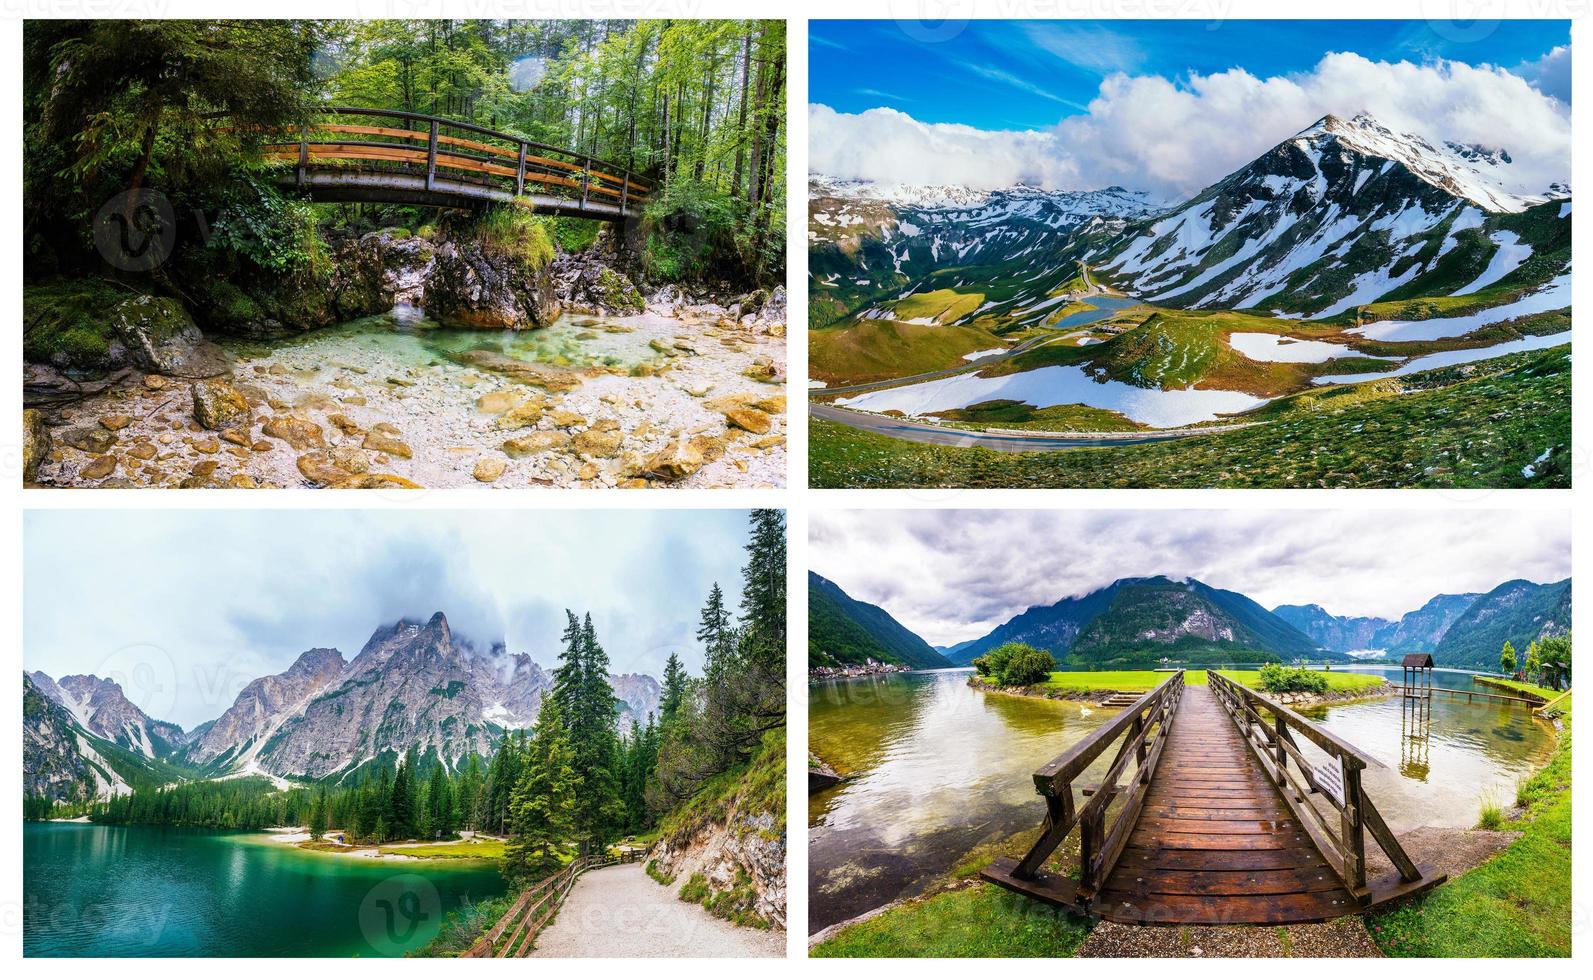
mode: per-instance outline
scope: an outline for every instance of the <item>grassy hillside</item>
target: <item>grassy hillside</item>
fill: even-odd
[[[1502,645],[1509,641],[1517,651],[1525,651],[1529,644],[1545,635],[1562,633],[1570,629],[1571,581],[1567,580],[1542,586],[1522,581],[1507,582],[1478,599],[1451,625],[1434,652],[1435,661],[1443,665],[1497,670]]]
[[[837,666],[862,664],[870,658],[886,663],[919,668],[951,667],[950,662],[914,633],[904,627],[880,607],[853,599],[831,581],[809,572],[809,666]]]
[[[810,377],[831,384],[867,383],[966,365],[963,354],[999,348],[1005,345],[989,332],[972,327],[916,324],[887,320],[866,320],[850,326],[810,331],[808,335]]]
[[[1570,346],[1564,346],[1464,366],[1419,373],[1393,383],[1377,382],[1312,392],[1279,400],[1252,416],[1264,424],[1226,433],[1152,445],[1016,454],[973,448],[950,448],[903,442],[816,419],[810,421],[810,481],[814,487],[1564,487],[1570,486]]]

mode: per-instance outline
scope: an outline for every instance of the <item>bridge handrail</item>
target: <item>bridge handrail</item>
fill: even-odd
[[[428,192],[436,185],[438,168],[468,171],[486,177],[512,178],[516,198],[525,194],[527,181],[574,189],[585,208],[591,193],[617,198],[622,214],[628,205],[643,203],[652,190],[651,184],[636,177],[629,168],[578,150],[562,148],[464,121],[407,111],[349,106],[327,106],[311,110],[311,116],[336,118],[349,116],[424,125],[424,129],[347,125],[307,118],[295,126],[265,128],[259,133],[296,133],[297,139],[260,146],[267,158],[285,161],[297,156],[299,184],[303,186],[311,161],[344,160],[380,161],[424,166]],[[423,148],[394,143],[355,140],[311,141],[312,132],[373,136],[424,144]],[[508,143],[507,148],[441,133],[446,128]],[[484,155],[453,151],[452,147],[462,147]],[[550,154],[570,158],[573,163],[538,154]],[[507,164],[493,163],[491,157],[502,158]]]
[[[1165,745],[1184,686],[1184,672],[1179,670],[1033,774],[1037,790],[1046,799],[1047,813],[1041,835],[1013,871],[1014,878],[1033,879],[1076,824],[1080,829],[1079,894],[1082,899],[1094,894],[1110,874],[1138,817],[1149,783]],[[1076,808],[1072,783],[1121,736],[1121,743],[1105,775],[1082,808]],[[1136,765],[1132,789],[1117,786],[1132,759]],[[1107,826],[1108,807],[1121,794],[1126,801]]]
[[[1352,895],[1363,902],[1368,900],[1365,838],[1368,833],[1389,858],[1403,882],[1419,882],[1424,874],[1409,857],[1361,785],[1364,769],[1387,767],[1289,708],[1213,670],[1208,673],[1208,683],[1219,703],[1239,730],[1291,810]],[[1337,771],[1311,763],[1294,739],[1296,731],[1338,763]],[[1323,799],[1340,817],[1337,828],[1309,801],[1313,795]]]
[[[397,118],[430,124],[434,121],[440,125],[467,131],[517,144],[524,144],[527,148],[581,158],[607,168],[629,172],[630,168],[617,163],[573,150],[539,142],[505,132],[495,130],[472,123],[436,116],[399,110],[391,110],[344,106],[327,106],[313,110],[321,114],[342,115],[356,115]],[[648,185],[643,182],[635,181],[645,189]]]

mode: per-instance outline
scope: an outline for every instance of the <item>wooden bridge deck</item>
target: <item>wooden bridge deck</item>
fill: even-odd
[[[1445,879],[1411,861],[1360,785],[1360,770],[1374,761],[1291,710],[1221,677],[1210,687],[1184,687],[1181,675],[1163,684],[1035,773],[1036,785],[1047,801],[1047,816],[1039,839],[1023,859],[999,858],[983,871],[983,879],[1023,895],[1121,923],[1148,925],[1274,925],[1325,921],[1424,892]],[[1045,862],[1077,827],[1079,863],[1076,878],[1043,871]],[[1395,863],[1396,873],[1367,883],[1363,848],[1368,837]],[[1105,778],[1093,786],[1074,786],[1113,743],[1120,745]],[[1334,764],[1325,765],[1303,756],[1295,734],[1316,744]],[[1075,788],[1090,799],[1082,808],[1075,806]]]
[[[1336,875],[1285,804],[1277,788],[1258,767],[1242,737],[1206,687],[1186,689],[1163,756],[1152,778],[1141,815],[1114,869],[1093,904],[1094,911],[1111,921],[1147,924],[1293,923],[1328,920],[1358,909]]]

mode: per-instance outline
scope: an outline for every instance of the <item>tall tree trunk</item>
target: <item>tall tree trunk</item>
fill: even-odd
[[[736,151],[734,168],[730,191],[732,198],[740,193],[744,165],[747,119],[747,107],[748,91],[751,69],[751,52],[752,32],[749,28],[743,39],[739,116],[735,133]]]

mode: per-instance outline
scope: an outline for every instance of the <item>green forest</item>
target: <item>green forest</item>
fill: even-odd
[[[327,228],[345,225],[420,229],[438,220],[429,208],[308,204],[263,178],[273,166],[256,152],[263,133],[298,128],[318,109],[338,105],[435,115],[567,149],[640,175],[653,186],[643,217],[641,267],[655,281],[727,280],[748,287],[784,280],[785,26],[782,21],[234,20],[33,21],[24,26],[25,255],[28,279],[104,274],[92,235],[99,208],[126,191],[154,188],[171,201],[179,262],[149,272],[176,292],[210,274],[246,271],[312,279],[323,272]],[[590,243],[596,223],[537,218],[541,234],[571,249]]]

